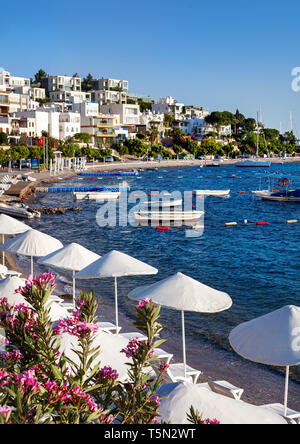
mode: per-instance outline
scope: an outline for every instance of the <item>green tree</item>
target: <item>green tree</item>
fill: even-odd
[[[35,83],[37,84],[41,84],[41,82],[42,78],[47,77],[47,73],[42,69],[40,69],[35,75]]]
[[[168,127],[172,128],[175,120],[174,116],[171,114],[166,113],[165,115],[164,113],[164,124],[167,128]]]
[[[83,80],[81,85],[82,89],[82,91],[88,92],[88,91],[92,90],[93,78],[93,76],[89,73]]]
[[[8,145],[8,138],[6,133],[2,132],[0,132],[0,145]]]
[[[152,146],[157,141],[159,137],[158,122],[150,122],[150,127],[148,131],[147,132],[147,136]]]
[[[255,119],[253,118],[246,118],[244,121],[243,127],[244,131],[251,132],[255,131],[257,127],[257,123]]]
[[[79,132],[81,133],[76,133],[73,137],[75,140],[81,143],[86,143],[88,145],[91,141],[91,135],[89,133],[83,132]]]

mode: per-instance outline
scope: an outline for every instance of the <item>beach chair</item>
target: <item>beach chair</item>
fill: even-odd
[[[173,354],[167,352],[162,349],[158,348],[156,350],[155,348],[154,356],[158,359],[162,361],[165,361],[169,366],[171,359],[172,361],[173,355]]]
[[[21,276],[21,273],[13,270],[8,270],[8,268],[6,266],[2,265],[0,265],[0,275],[1,279],[3,279],[14,276],[19,277]]]
[[[102,321],[97,323],[97,326],[98,324],[100,330],[110,334],[115,334],[120,332],[122,328],[122,327],[119,326],[117,329],[116,325],[110,322],[104,321]]]
[[[283,417],[288,423],[295,424],[300,424],[300,412],[298,412],[294,410],[288,408],[286,416],[284,414],[284,405],[283,405],[279,403],[274,403],[276,404],[269,404],[260,406],[264,408],[265,408]]]
[[[185,381],[193,383],[193,384],[197,384],[199,377],[202,373],[202,372],[191,367],[187,365],[186,368],[186,375],[185,377],[184,364],[182,363],[174,363],[176,364],[171,364],[167,370],[167,373],[172,382],[176,382]]]
[[[149,339],[146,336],[139,332],[130,332],[126,333],[123,333],[119,335],[130,341],[137,338],[138,339],[141,341],[145,341]]]
[[[214,381],[208,383],[211,389],[216,393],[224,395],[232,398],[236,400],[240,400],[244,392],[244,389],[237,387],[226,381]]]

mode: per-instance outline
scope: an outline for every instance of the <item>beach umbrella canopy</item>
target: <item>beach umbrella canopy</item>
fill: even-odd
[[[148,286],[138,287],[129,293],[129,299],[142,300],[146,298],[150,299],[157,304],[172,309],[181,311],[182,319],[182,330],[183,352],[184,369],[186,377],[186,360],[185,331],[184,312],[188,311],[206,313],[217,313],[228,309],[232,306],[232,301],[229,295],[223,292],[216,290],[201,283],[192,278],[181,273],[177,273],[165,279]]]
[[[216,419],[223,425],[232,424],[288,424],[281,416],[262,407],[256,406],[215,393],[201,384],[194,384],[186,382],[163,384],[158,390],[157,395],[163,398],[159,407],[160,419],[163,423],[178,424],[190,424],[187,418],[187,414],[192,406],[201,413],[203,421],[208,418],[211,420]]]
[[[76,291],[75,284],[75,273],[81,270],[86,267],[100,258],[99,255],[91,251],[76,243],[72,243],[38,260],[38,263],[41,264],[65,270],[73,271],[73,303],[75,300]]]
[[[2,236],[2,244],[4,244],[5,240],[5,235],[13,235],[13,236],[27,231],[31,228],[30,227],[23,223],[9,216],[4,214],[0,214],[0,233]],[[3,265],[5,265],[5,252],[3,251],[2,255],[3,261]]]
[[[281,366],[286,368],[286,377],[284,401],[284,414],[286,417],[287,411],[289,372],[289,366],[300,365],[300,348],[299,344],[300,328],[300,307],[292,306],[285,306],[285,307],[253,320],[241,324],[231,331],[229,338],[230,344],[236,353],[249,360],[259,363],[275,366]]]
[[[0,250],[21,255],[28,256],[31,258],[31,274],[33,274],[33,257],[43,257],[63,247],[63,244],[58,240],[46,234],[36,230],[30,229],[24,233],[20,234],[4,243],[0,248]]]
[[[100,330],[96,333],[92,343],[92,348],[100,346],[100,354],[93,363],[93,366],[100,362],[102,368],[105,366],[111,366],[119,375],[119,381],[125,382],[128,378],[128,372],[129,368],[127,364],[131,361],[124,353],[120,353],[122,349],[126,348],[128,344],[128,340],[122,337],[123,336],[111,335]],[[78,338],[67,333],[63,333],[55,338],[57,342],[58,340],[60,344],[59,353],[65,353],[66,357],[72,360],[75,364],[80,365],[79,359],[74,350],[81,350],[79,343]]]
[[[118,277],[140,275],[150,275],[159,273],[157,269],[145,263],[119,251],[113,250],[103,256],[99,259],[76,274],[76,278],[83,279],[104,278],[113,277],[115,282],[115,304],[116,320],[117,332],[118,330],[118,302],[117,279]]]
[[[17,277],[9,277],[0,281],[0,299],[7,298],[9,304],[14,305],[23,304],[32,307],[21,294],[14,292],[20,287],[25,286],[26,281]],[[50,310],[49,315],[52,322],[55,322],[62,318],[70,317],[67,310],[57,302],[51,302],[53,298],[49,298]]]
[[[20,287],[26,286],[25,285],[26,280],[13,276],[0,280],[0,299],[7,298],[9,304],[11,305],[20,304],[26,302],[24,298],[20,294],[16,294],[14,291]]]

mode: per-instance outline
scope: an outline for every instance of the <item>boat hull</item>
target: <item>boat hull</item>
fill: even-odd
[[[137,223],[154,224],[162,224],[162,223],[166,224],[174,223],[187,224],[196,222],[204,215],[204,211],[176,211],[172,212],[164,211],[161,212],[157,211],[158,212],[153,211],[149,212],[145,211],[141,211],[134,214],[135,220]]]

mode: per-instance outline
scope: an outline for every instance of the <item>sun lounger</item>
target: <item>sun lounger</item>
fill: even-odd
[[[208,383],[212,390],[213,391],[220,394],[231,397],[237,400],[240,400],[243,393],[244,393],[244,389],[240,388],[237,387],[226,381],[213,381],[215,382],[210,382]]]
[[[162,349],[158,348],[156,349],[155,350],[154,355],[160,360],[164,361],[169,365],[172,358],[173,358],[173,354],[167,352]]]
[[[13,270],[8,270],[7,266],[1,265],[0,270],[0,277],[3,279],[9,277],[15,276],[20,277],[21,275],[21,273]]]
[[[295,424],[300,424],[300,412],[298,412],[294,410],[288,408],[286,416],[284,414],[284,407],[283,405],[279,403],[274,403],[276,404],[269,404],[260,406],[264,408],[265,408],[281,416],[285,419],[290,423]]]
[[[98,327],[99,325],[100,330],[104,331],[110,334],[118,333],[121,331],[122,327],[119,326],[118,329],[115,324],[111,323],[112,322],[110,322],[102,321],[97,323]]]
[[[136,332],[130,332],[128,333],[123,333],[119,336],[121,336],[125,338],[129,341],[130,341],[137,338],[141,341],[145,341],[149,339],[144,335],[142,333]]]
[[[178,363],[174,364],[171,364],[168,369],[167,373],[170,378],[172,382],[176,382],[185,381],[192,382],[193,384],[197,384],[198,379],[202,372],[191,367],[187,365],[186,368],[186,375],[185,377],[184,364],[182,363]]]

